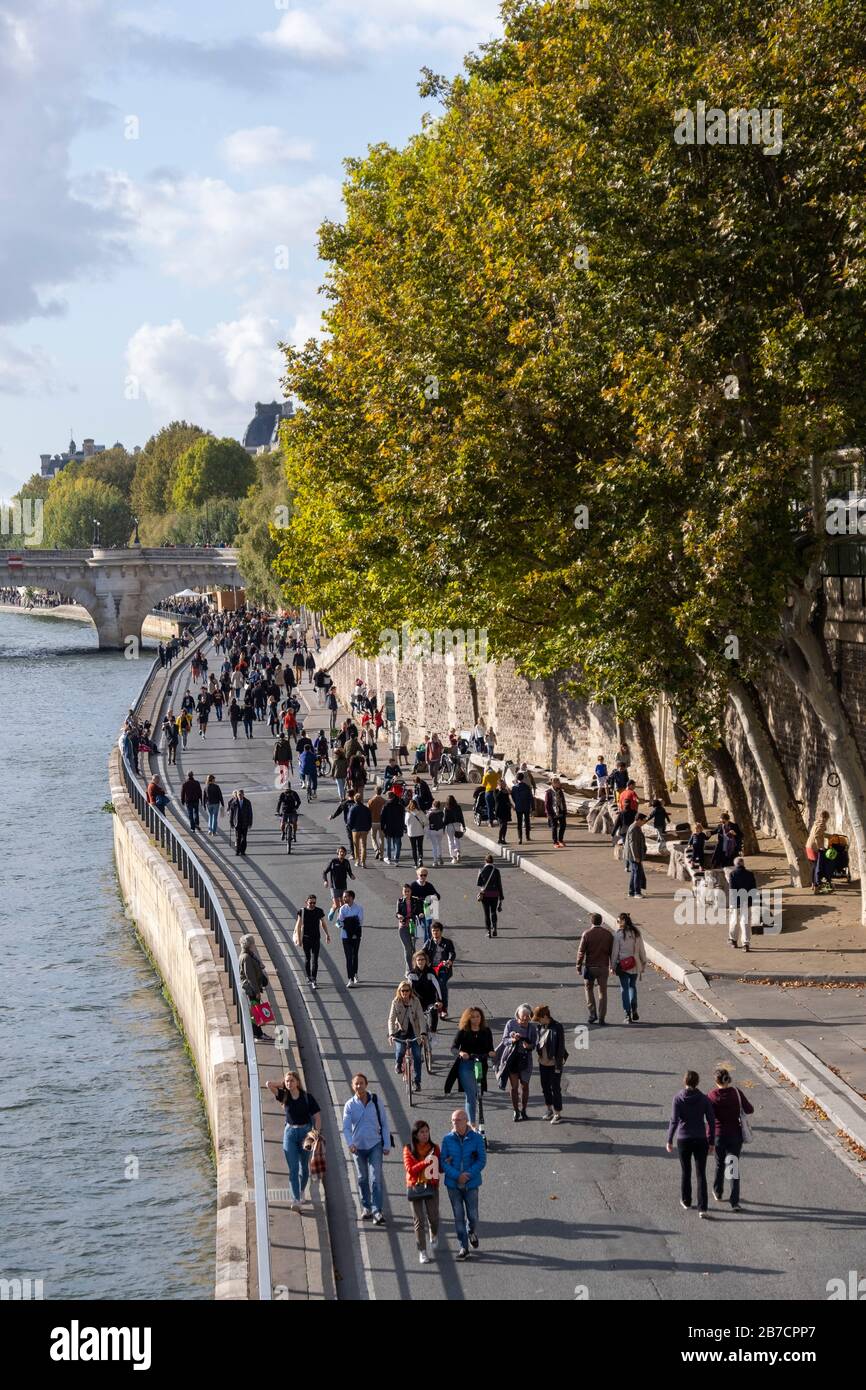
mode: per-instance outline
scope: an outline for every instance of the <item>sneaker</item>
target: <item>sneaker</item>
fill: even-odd
[[[733,949],[737,949],[737,942],[733,941],[728,942]]]
[[[421,1265],[425,1265],[429,1263],[429,1258],[425,1251],[419,1251],[419,1262]]]
[[[625,1023],[629,1025],[632,1023],[632,1017],[630,1013],[625,1014]]]
[[[598,1019],[598,1026],[606,1026],[606,1020],[602,1019]]]
[[[521,1109],[521,1118],[524,1122],[528,1119],[526,1109]]]
[[[479,1246],[479,1240],[476,1233],[474,1231],[470,1231],[468,1235],[469,1243],[473,1249],[477,1249]]]
[[[380,1211],[375,1211],[373,1214],[373,1223],[380,1226],[385,1224],[385,1219],[383,1213]]]
[[[513,1115],[513,1121],[518,1123],[521,1119],[521,1114],[519,1110],[514,1110]]]
[[[432,1236],[430,1239],[430,1250],[435,1252],[438,1248],[438,1236]]]
[[[553,1113],[552,1107],[548,1107],[545,1112],[542,1118],[548,1121],[552,1120]]]
[[[731,1204],[731,1211],[736,1212],[740,1212],[743,1208],[738,1204]]]
[[[716,1202],[721,1202],[723,1199],[723,1195],[713,1190],[712,1195]]]
[[[561,1123],[561,1113],[554,1113],[551,1118],[551,1124],[557,1124]]]
[[[290,1204],[290,1210],[298,1212],[301,1210],[301,1204],[299,1200],[292,1200]]]
[[[459,1261],[465,1261],[468,1257],[468,1250],[464,1247],[461,1246],[458,1250],[455,1258]]]
[[[700,1210],[698,1214],[700,1219],[708,1219],[709,1215],[708,1211],[704,1210]]]
[[[354,980],[350,978],[347,982],[347,988],[351,989],[352,988],[354,987]]]
[[[394,1069],[395,1073],[399,1075],[402,1074],[402,1065],[395,1065]]]
[[[361,1213],[360,1220],[367,1221],[373,1218],[373,1214],[372,1209],[368,1208],[363,1208]]]
[[[639,1016],[637,1012],[633,1010],[632,1015],[632,1022],[639,1022]]]
[[[597,1024],[598,1020],[596,1015],[590,1015],[588,1018],[588,1024]]]
[[[359,978],[357,975],[353,977],[353,982],[356,987],[359,983]]]
[[[315,980],[314,980],[310,982],[312,991],[317,991],[317,984]]]
[[[691,1209],[691,1204],[681,1200],[680,1204],[683,1209],[687,1210]]]

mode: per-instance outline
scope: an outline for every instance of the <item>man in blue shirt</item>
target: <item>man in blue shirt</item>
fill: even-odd
[[[352,988],[359,983],[358,976],[359,953],[364,917],[364,910],[356,900],[354,891],[348,890],[342,895],[342,904],[337,915],[337,919],[346,960],[348,987]]]
[[[468,1113],[459,1108],[452,1113],[452,1131],[444,1137],[441,1146],[441,1164],[455,1222],[459,1246],[456,1258],[461,1261],[468,1258],[469,1248],[478,1249],[479,1241],[477,1233],[479,1201],[479,1190],[482,1182],[481,1173],[486,1164],[486,1150],[483,1137],[469,1125]]]
[[[375,1224],[382,1225],[385,1219],[382,1210],[382,1160],[390,1151],[390,1132],[384,1104],[376,1095],[369,1092],[367,1078],[361,1072],[352,1077],[353,1097],[344,1104],[342,1134],[352,1156],[358,1180],[362,1208],[361,1219],[368,1220],[372,1217]]]

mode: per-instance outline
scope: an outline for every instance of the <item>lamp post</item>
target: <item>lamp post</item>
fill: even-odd
[[[93,521],[93,528],[92,545],[94,549],[100,545],[100,536],[101,524],[98,519],[94,518]]]
[[[139,529],[139,519],[135,516],[133,517],[134,527],[133,546],[140,546]]]

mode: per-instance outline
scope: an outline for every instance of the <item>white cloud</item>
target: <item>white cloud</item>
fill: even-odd
[[[343,41],[333,33],[329,34],[314,15],[305,10],[295,9],[283,15],[276,30],[261,36],[265,45],[276,48],[297,59],[325,63],[343,64],[348,56],[348,51]]]
[[[276,344],[282,335],[276,320],[261,317],[245,316],[235,321],[219,323],[203,337],[188,331],[178,318],[165,325],[142,324],[129,341],[126,353],[128,368],[159,420],[187,418],[217,433],[240,434],[250,417],[255,400],[281,399],[280,379],[286,363]]]
[[[70,389],[69,385],[61,380],[59,366],[55,359],[39,347],[21,347],[4,335],[0,335],[0,393],[18,396],[31,396],[53,394],[63,389]]]
[[[432,47],[458,62],[463,53],[501,32],[498,0],[414,0],[316,0],[307,7],[298,4],[282,17],[275,31],[261,36],[265,46],[281,48],[298,60],[317,60],[322,63],[346,61],[361,50],[375,52],[398,47]]]
[[[221,146],[222,157],[232,169],[239,171],[294,162],[312,161],[314,150],[311,142],[290,136],[277,126],[260,126],[236,131],[226,137]]]

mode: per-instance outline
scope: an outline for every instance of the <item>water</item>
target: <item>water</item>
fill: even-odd
[[[197,1080],[161,988],[124,914],[114,869],[111,816],[101,809],[109,797],[107,756],[120,724],[145,677],[147,664],[95,650],[96,634],[87,624],[0,612],[0,822],[5,850],[0,871],[0,931],[3,965],[0,999],[0,1278],[43,1278],[45,1299],[207,1299],[213,1297],[215,1184],[207,1125],[197,1095]]]

